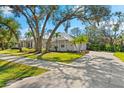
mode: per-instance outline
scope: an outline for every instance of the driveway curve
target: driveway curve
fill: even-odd
[[[113,56],[113,53],[101,52],[90,51],[89,54],[88,54],[81,58],[76,60],[70,64],[61,64],[48,62],[44,62],[40,60],[36,61],[36,62],[38,65],[35,64],[36,66],[41,67],[46,67],[50,69],[52,70],[50,71],[38,76],[26,78],[10,84],[6,87],[11,88],[84,88],[82,87],[89,88],[123,88],[124,86],[124,63],[122,62],[117,58]],[[8,60],[7,59],[7,57],[3,55],[3,57],[0,53],[0,59]],[[29,65],[28,62],[32,63],[31,65],[35,63],[32,62],[34,61],[26,61],[25,63]]]

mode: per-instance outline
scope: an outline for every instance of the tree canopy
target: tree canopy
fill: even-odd
[[[84,6],[85,5],[50,5],[52,6],[44,5],[17,5],[15,6],[3,6],[6,7],[10,7],[12,10],[12,14],[14,14],[15,18],[23,16],[26,20],[26,22],[28,25],[30,31],[31,31],[35,44],[35,49],[37,53],[38,53],[42,52],[43,40],[44,34],[48,32],[49,30],[49,35],[48,39],[46,43],[46,52],[48,52],[50,47],[50,45],[52,38],[56,33],[59,28],[63,25],[64,26],[64,30],[67,34],[68,32],[68,31],[71,26],[71,21],[75,19],[81,22],[83,27],[85,24],[85,35],[88,39],[88,41],[91,45],[92,43],[97,44],[101,44],[101,46],[104,44],[106,46],[105,44],[116,45],[116,44],[121,46],[121,45],[123,41],[123,37],[122,35],[124,30],[119,28],[123,27],[122,26],[123,22],[123,13],[121,12],[111,13],[111,7],[106,5],[99,5],[101,6],[96,5],[92,6],[88,5]],[[0,19],[1,25],[9,29],[16,38],[17,40],[18,38],[17,34],[19,26],[18,22],[16,22],[16,20],[12,18],[7,18],[7,19],[3,21],[4,17],[3,19],[1,15]],[[69,34],[79,39],[76,41],[81,40],[83,41],[84,36],[84,32],[78,28],[73,28]],[[51,25],[54,27],[50,28],[49,29],[49,25]]]

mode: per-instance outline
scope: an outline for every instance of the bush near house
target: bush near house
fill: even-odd
[[[115,52],[124,52],[124,46],[116,45],[104,44],[106,45],[94,44],[88,44],[88,48],[89,50],[98,51],[102,51]]]
[[[31,66],[20,64],[17,63],[4,61],[0,60],[0,87],[2,87],[6,86],[6,84],[12,80],[16,80],[15,81],[26,77],[35,76],[43,73],[49,70],[41,68],[39,68]]]
[[[114,56],[118,57],[118,58],[124,62],[124,52],[117,52],[113,54],[115,55]]]

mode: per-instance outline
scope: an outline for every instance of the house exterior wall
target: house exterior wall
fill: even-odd
[[[87,47],[85,43],[83,44],[76,44],[76,45],[72,43],[70,42],[72,41],[66,40],[55,40],[51,42],[50,52],[51,51],[56,51],[56,48],[54,47],[57,47],[57,51],[70,51],[74,52],[75,51],[79,51],[86,50]],[[28,41],[24,40],[21,41],[21,45],[22,47],[35,48],[35,43],[33,39],[32,39]],[[44,39],[43,42],[43,46],[41,47],[46,48],[46,43],[47,39]]]
[[[81,44],[77,44],[75,45],[70,42],[71,41],[65,40],[58,40],[60,41],[55,41],[51,43],[51,46],[50,51],[56,51],[56,48],[54,47],[57,47],[57,51],[73,51],[71,52],[76,51],[86,50],[86,44],[83,44],[79,45]]]

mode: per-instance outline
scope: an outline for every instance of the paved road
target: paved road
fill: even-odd
[[[38,60],[33,60],[26,58],[19,57],[13,56],[8,56],[0,54],[0,59],[4,59],[4,60],[17,62],[34,66],[43,67],[50,69],[50,71],[38,76],[26,78],[13,83],[8,84],[7,88],[8,87],[15,88],[60,88],[58,87],[62,88],[66,87],[67,88],[72,88],[76,87],[78,88],[82,87],[93,88],[116,88],[120,88],[124,87],[124,63],[119,60],[118,58],[114,57],[112,53],[90,51],[90,53],[83,57],[74,61],[72,64],[68,64],[68,65],[51,62]]]

